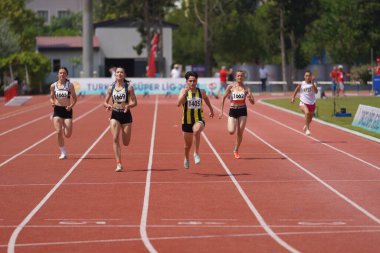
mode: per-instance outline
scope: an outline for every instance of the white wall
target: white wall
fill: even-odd
[[[101,48],[105,58],[147,58],[147,53],[145,49],[143,50],[141,55],[138,55],[133,48],[135,46],[141,41],[141,37],[136,28],[119,28],[103,27],[99,27],[95,29],[95,34],[98,38],[100,43]],[[170,69],[172,64],[172,30],[169,28],[163,28],[163,55],[166,60],[166,65],[165,67],[166,71],[165,75],[169,76]]]

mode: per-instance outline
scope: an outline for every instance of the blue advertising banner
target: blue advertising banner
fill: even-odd
[[[373,87],[374,95],[380,95],[380,75],[375,75],[373,81]]]

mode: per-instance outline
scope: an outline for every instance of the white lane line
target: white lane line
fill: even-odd
[[[10,118],[18,115],[23,114],[27,112],[32,111],[38,109],[42,107],[46,107],[47,106],[45,102],[42,102],[42,104],[28,109],[22,110],[18,112],[13,113],[7,116],[0,117],[0,120],[2,120]]]
[[[48,117],[52,115],[52,113],[49,113],[45,115],[35,119],[27,122],[23,124],[8,130],[1,133],[0,132],[0,136],[2,136],[6,134],[21,128],[31,124],[42,119],[46,117]],[[82,103],[85,101],[81,101],[77,103],[77,105]]]
[[[317,118],[313,118],[313,121],[316,121],[320,123],[321,124],[329,126],[342,131],[347,132],[360,137],[379,143],[380,143],[380,139],[372,136],[368,135],[349,129],[330,123]],[[283,111],[303,118],[304,116],[303,114],[292,111],[269,103],[265,101],[263,100],[265,99],[260,99],[259,102],[260,103],[266,106],[271,107],[275,109]]]
[[[278,149],[273,146],[269,143],[260,137],[248,128],[244,129],[269,147],[277,152],[281,155],[287,158],[287,160],[294,164],[297,167],[313,178],[318,182],[340,197],[352,206],[361,212],[366,216],[375,222],[379,224],[380,224],[380,219],[359,205],[344,195],[334,188],[317,176],[292,159],[284,153]]]
[[[380,170],[380,167],[375,165],[351,154],[340,149],[323,142],[320,140],[312,136],[309,136],[307,137],[315,141],[332,149],[350,157],[356,160],[368,165],[378,170]],[[304,133],[280,122],[272,118],[262,114],[254,111],[250,109],[247,110],[262,117],[266,118],[266,119],[271,121],[286,128],[302,135],[304,135]]]
[[[50,116],[52,114],[50,113],[48,114],[47,114],[43,116],[37,118],[33,120],[27,122],[23,124],[16,127],[10,129],[1,133],[0,132],[0,136],[2,136],[6,134],[14,131],[21,128],[33,123],[42,119]]]
[[[279,237],[270,227],[265,221],[251,201],[229,169],[217,152],[216,150],[211,143],[204,132],[202,132],[202,135],[205,140],[214,153],[214,154],[217,158],[224,169],[229,176],[230,178],[250,209],[252,213],[253,213],[260,224],[269,236],[273,239],[280,245],[286,249],[290,252],[296,253],[300,252],[298,250],[294,248]]]
[[[38,141],[27,148],[8,159],[0,164],[0,168],[2,167],[11,161],[28,151],[40,144],[52,136],[56,134],[55,131],[54,131],[39,141]],[[83,114],[77,118],[72,121],[75,122],[83,118],[97,109],[103,105],[101,104],[100,104],[89,111]]]
[[[57,242],[37,243],[25,243],[16,245],[19,247],[30,247],[60,245],[90,244],[116,243],[125,242],[130,242],[141,241],[141,238],[121,238],[119,239],[108,239],[98,240],[76,241]],[[223,238],[242,237],[264,237],[268,235],[265,233],[252,233],[248,234],[221,234],[199,235],[177,236],[169,237],[171,236],[161,237],[153,237],[150,239],[154,241],[167,240],[173,240],[196,239]],[[331,231],[311,231],[281,232],[277,234],[287,236],[311,235],[322,234],[330,235],[341,234],[349,234],[380,233],[380,230],[349,230]],[[4,248],[7,245],[0,245],[0,248]]]
[[[147,231],[147,222],[149,203],[150,189],[151,181],[152,165],[153,159],[154,145],[156,130],[156,126],[158,106],[158,97],[156,94],[155,105],[154,116],[152,129],[150,149],[149,154],[149,158],[147,172],[145,190],[143,206],[141,219],[140,226],[140,232],[141,238],[144,244],[148,251],[152,253],[156,253],[157,251],[156,250],[151,243],[148,236]]]
[[[15,246],[18,235],[25,226],[42,207],[49,199],[62,184],[72,173],[75,169],[83,160],[87,155],[96,145],[103,137],[107,132],[108,132],[109,128],[108,126],[103,132],[87,150],[82,156],[71,168],[60,180],[49,192],[39,203],[27,216],[16,228],[13,232],[8,243],[8,248],[7,252],[10,253],[14,253],[15,251]]]

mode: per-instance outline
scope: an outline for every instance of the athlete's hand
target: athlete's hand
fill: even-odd
[[[124,113],[126,113],[129,109],[129,105],[125,105],[124,108]]]
[[[111,111],[112,110],[112,106],[108,104],[104,105],[104,106],[106,109],[106,111]]]
[[[66,105],[66,110],[69,111],[71,111],[72,107],[71,105],[67,106]]]
[[[223,115],[223,113],[222,111],[219,115],[219,119],[221,119]]]
[[[212,112],[210,112],[209,117],[212,118],[214,117],[214,113]]]
[[[292,97],[291,102],[292,103],[294,103],[295,99],[296,98]]]

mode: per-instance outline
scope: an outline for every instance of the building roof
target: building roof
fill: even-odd
[[[37,36],[36,39],[36,43],[37,49],[81,49],[83,45],[83,41],[81,36]],[[93,47],[95,48],[99,48],[100,44],[98,39],[95,35],[93,38]]]
[[[127,27],[137,27],[141,26],[139,25],[144,21],[133,18],[127,17],[121,17],[119,18],[114,20],[110,20],[99,22],[94,24],[94,28],[99,28],[110,27],[114,28]],[[163,27],[168,27],[174,29],[175,29],[179,26],[178,25],[164,21],[163,23]]]

